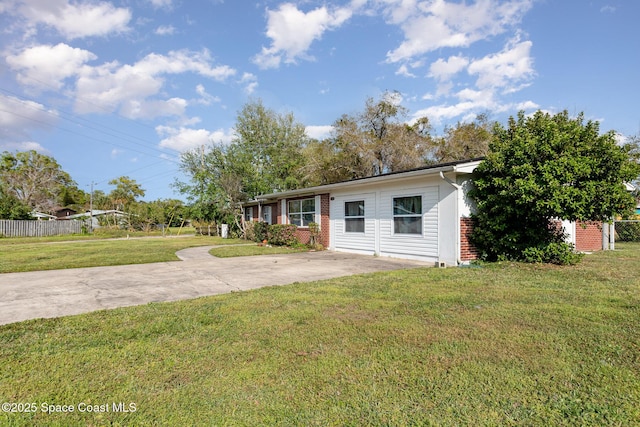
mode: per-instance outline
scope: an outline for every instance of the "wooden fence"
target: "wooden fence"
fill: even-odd
[[[70,220],[58,221],[21,220],[0,220],[0,237],[39,237],[82,233],[83,221]]]

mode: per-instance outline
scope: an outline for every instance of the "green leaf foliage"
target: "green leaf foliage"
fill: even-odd
[[[474,216],[476,224],[472,238],[473,242],[487,260],[502,258],[524,260],[531,252],[531,248],[538,248],[537,254],[554,253],[547,246],[563,242],[563,232],[552,220],[561,219],[576,221],[604,221],[632,210],[635,202],[624,186],[624,182],[634,180],[640,172],[638,164],[632,160],[627,149],[617,145],[613,131],[600,135],[598,122],[585,122],[582,114],[572,119],[566,111],[552,116],[539,111],[528,118],[521,111],[516,118],[511,117],[507,128],[495,124],[489,153],[476,172],[475,187],[470,194],[477,204],[477,212]]]

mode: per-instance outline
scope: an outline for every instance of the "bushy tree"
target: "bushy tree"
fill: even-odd
[[[454,126],[446,126],[444,132],[444,136],[438,138],[437,145],[435,152],[435,158],[438,163],[456,161],[482,157],[487,154],[492,135],[492,126],[489,120],[487,112],[477,116],[473,122],[459,122]]]
[[[122,176],[109,181],[109,185],[113,185],[116,187],[110,192],[109,197],[112,202],[114,209],[125,210],[129,206],[136,201],[138,197],[144,197],[145,191],[135,180],[127,176]]]
[[[422,166],[428,163],[430,154],[434,148],[434,141],[430,134],[431,127],[427,118],[421,118],[412,125],[406,123],[407,110],[398,103],[398,93],[386,92],[378,101],[368,97],[363,111],[353,115],[345,114],[335,121],[333,125],[334,130],[331,138],[311,143],[305,151],[306,156],[305,177],[313,184],[326,184],[332,182],[378,175],[385,173],[409,169]]]
[[[477,206],[472,241],[487,260],[503,258],[521,260],[532,259],[552,261],[559,252],[567,252],[569,248],[564,244],[561,230],[554,223],[555,219],[578,221],[606,221],[633,208],[634,200],[625,189],[624,182],[632,180],[640,173],[638,164],[632,160],[628,148],[618,146],[613,132],[600,134],[598,122],[585,122],[582,114],[572,119],[566,111],[553,116],[539,111],[529,118],[521,111],[516,118],[510,117],[507,129],[496,123],[488,155],[476,170],[475,188],[470,194]],[[573,259],[568,255],[564,261],[569,262]]]
[[[230,145],[220,143],[183,153],[181,157],[181,169],[189,178],[189,182],[176,182],[175,185],[181,193],[187,196],[191,205],[192,216],[197,219],[235,224],[237,229],[241,229],[242,208],[240,203],[262,194],[302,187],[303,148],[308,140],[303,125],[295,120],[291,113],[281,114],[266,108],[260,100],[250,102],[239,111],[235,128],[236,133]]]
[[[15,196],[5,191],[0,184],[0,219],[16,220],[33,219],[31,216],[31,208],[22,202]]]
[[[77,186],[68,173],[64,171],[54,158],[31,150],[29,151],[12,153],[4,151],[0,158],[0,184],[4,186],[5,191],[18,199],[22,203],[37,211],[50,212],[61,205],[65,188],[70,192],[77,192]]]

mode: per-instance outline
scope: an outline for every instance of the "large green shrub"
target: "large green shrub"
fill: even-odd
[[[270,244],[278,246],[293,246],[299,244],[299,240],[296,235],[297,226],[293,224],[274,224],[268,227],[268,235],[267,239]]]
[[[598,123],[590,121],[585,124],[581,115],[571,119],[566,111],[553,116],[540,112],[528,117],[521,111],[516,119],[511,117],[507,129],[496,123],[489,154],[478,167],[470,195],[475,202],[477,210],[473,217],[475,224],[471,239],[483,258],[490,261],[501,259],[563,263],[572,263],[573,257],[567,256],[568,248],[564,244],[563,231],[554,225],[557,218],[574,221],[605,221],[617,214],[624,214],[634,207],[635,202],[625,189],[624,182],[634,180],[640,173],[640,166],[632,160],[630,148],[618,146],[613,132],[600,135]]]

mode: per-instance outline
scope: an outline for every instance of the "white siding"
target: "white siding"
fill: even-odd
[[[438,213],[439,191],[437,186],[413,188],[385,191],[381,193],[379,219],[380,217],[380,254],[388,256],[399,256],[424,257],[438,259]],[[418,196],[422,196],[422,234],[418,235],[394,234],[393,217],[393,198],[404,196]]]
[[[419,185],[415,182],[396,185],[378,185],[375,189],[371,187],[360,193],[351,192],[347,193],[332,193],[332,199],[330,203],[331,233],[331,249],[336,250],[402,258],[411,258],[436,261],[440,260],[439,247],[439,215],[440,189],[436,182]],[[393,197],[418,196],[422,196],[422,233],[414,235],[410,234],[395,234],[393,224]],[[365,233],[345,233],[344,208],[345,202],[365,200]]]
[[[330,216],[331,220],[332,228],[333,247],[337,250],[349,251],[362,253],[375,254],[376,198],[375,193],[361,194],[347,195],[335,197],[331,202]],[[345,232],[345,202],[358,201],[361,200],[365,201],[365,229],[364,233]]]

